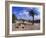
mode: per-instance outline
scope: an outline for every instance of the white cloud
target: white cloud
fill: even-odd
[[[36,20],[40,19],[40,15],[38,15],[36,16],[35,14],[34,19],[35,20]]]
[[[24,19],[29,20],[33,20],[32,16],[29,16],[29,12],[25,10],[24,10],[20,12],[17,17],[19,19]],[[34,19],[35,20],[41,19],[40,18],[39,14],[37,17],[35,14]]]
[[[27,15],[29,14],[30,13],[25,10],[22,12],[26,15]]]

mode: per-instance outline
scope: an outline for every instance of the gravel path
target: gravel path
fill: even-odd
[[[15,31],[19,31],[30,30],[39,30],[40,28],[40,23],[34,23],[34,25],[30,24],[32,23],[28,24],[28,23],[24,25],[24,24],[17,25],[19,24],[16,25],[15,22],[13,25],[12,23],[12,30]]]

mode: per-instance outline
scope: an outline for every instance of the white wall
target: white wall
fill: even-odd
[[[0,0],[0,38],[4,38],[5,35],[5,0]],[[45,33],[45,35],[40,35],[40,36],[27,36],[27,37],[16,37],[16,38],[46,38],[46,33]],[[27,2],[43,2],[46,3],[46,0],[17,0],[17,1],[27,1]],[[46,26],[45,26],[45,29],[46,29]],[[46,16],[45,19],[46,19]],[[46,5],[46,4],[45,4]],[[45,32],[46,32],[46,31]],[[14,37],[15,38],[15,37]]]

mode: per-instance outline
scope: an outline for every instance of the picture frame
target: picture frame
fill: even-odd
[[[45,34],[45,4],[44,3],[36,3],[36,2],[5,1],[5,37],[19,37],[19,36],[35,36],[35,35],[44,35]],[[12,27],[12,23],[11,23],[12,21],[9,20],[12,20],[12,16],[11,15],[13,15],[10,12],[12,12],[11,8],[12,8],[12,5],[13,7],[18,6],[18,7],[30,7],[31,5],[32,7],[39,7],[42,8],[40,11],[42,12],[40,13],[40,20],[42,21],[40,23],[41,23],[40,28],[42,29],[40,30],[39,31],[37,30],[35,31],[35,30],[34,31],[29,31],[28,29],[27,31],[22,31],[20,32],[18,31],[18,32],[14,32],[14,33],[10,32],[10,30],[13,31],[10,29]],[[19,5],[19,4],[21,4]],[[35,6],[35,5],[37,5]],[[33,5],[34,5],[34,6]],[[18,8],[17,9],[18,9]],[[41,10],[42,10],[42,11]],[[10,22],[9,21],[10,21]]]

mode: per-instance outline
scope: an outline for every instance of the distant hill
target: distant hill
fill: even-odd
[[[34,23],[40,23],[40,20],[35,20]]]
[[[16,19],[19,21],[24,21],[33,22],[31,20],[27,20],[21,19]],[[38,20],[34,20],[34,23],[40,23],[40,19]]]

